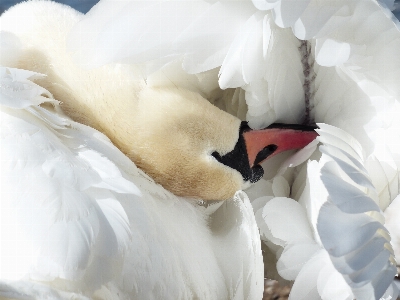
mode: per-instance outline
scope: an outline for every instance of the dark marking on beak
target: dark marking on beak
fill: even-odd
[[[263,161],[267,159],[267,158],[277,150],[278,146],[274,144],[270,145],[269,145],[262,149],[257,155],[254,162],[254,165],[258,165],[259,164]]]

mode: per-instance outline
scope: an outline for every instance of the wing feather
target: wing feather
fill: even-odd
[[[341,151],[330,145],[325,145],[321,151],[330,158],[321,169],[321,179],[329,194],[327,202],[321,207],[318,218],[317,227],[322,244],[329,254],[333,264],[351,288],[356,298],[364,299],[376,299],[382,297],[386,290],[393,287],[393,278],[397,271],[394,263],[393,250],[390,245],[390,238],[387,230],[383,224],[384,220],[382,213],[377,204],[377,199],[373,184],[358,165],[363,162],[358,155],[354,156],[354,151],[347,152],[348,147],[340,147]],[[322,126],[319,132],[322,137],[327,133],[332,134],[332,126]],[[351,145],[359,144],[350,136],[343,133],[342,136],[349,141]],[[352,162],[350,164],[339,158],[339,155]],[[336,137],[339,138],[340,130],[334,129]],[[342,173],[347,174],[349,180],[342,176]]]

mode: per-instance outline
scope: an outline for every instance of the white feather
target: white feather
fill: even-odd
[[[321,170],[321,178],[329,194],[328,201],[321,208],[317,223],[317,229],[323,245],[331,257],[333,265],[340,272],[353,291],[356,297],[362,299],[379,299],[393,283],[393,278],[397,271],[394,262],[393,251],[389,243],[390,239],[387,229],[383,226],[381,211],[376,203],[366,192],[370,189],[374,189],[373,185],[363,171],[357,166],[359,162],[358,157],[349,160],[356,163],[351,165],[338,158],[338,154],[348,158],[353,156],[342,148],[340,152],[336,147],[329,148],[324,145],[322,152],[334,160],[326,163]],[[331,127],[325,126],[318,132],[323,136],[325,132],[330,133]],[[339,170],[343,171],[351,180],[352,184],[347,180],[343,179]],[[366,191],[353,185],[354,183],[366,187]],[[354,141],[350,144],[356,145],[358,143]]]
[[[286,279],[291,280],[295,280],[299,273],[302,269],[305,263],[314,255],[316,251],[320,249],[320,246],[313,241],[307,241],[309,242],[295,243],[287,245],[282,253],[279,258],[277,264],[277,268],[279,275]]]
[[[278,197],[269,201],[263,208],[263,216],[272,235],[276,237],[284,240],[288,243],[292,243],[296,241],[308,241],[313,240],[313,235],[309,226],[304,225],[308,223],[307,218],[299,204],[288,198]]]
[[[384,218],[377,204],[378,199],[368,175],[368,171],[364,166],[364,155],[360,144],[348,134],[334,127],[319,123],[319,141],[323,144],[320,148],[323,154],[318,161],[310,161],[306,167],[301,167],[306,173],[300,173],[298,181],[305,180],[302,174],[307,178],[298,203],[288,198],[277,198],[269,199],[265,196],[266,203],[260,216],[261,207],[257,211],[256,216],[262,236],[270,242],[284,248],[275,252],[277,256],[277,269],[280,275],[287,279],[295,280],[290,297],[294,299],[351,299],[355,297],[362,299],[378,299],[383,296],[397,297],[398,291],[393,281],[396,270],[394,263],[394,253],[389,243],[390,239],[388,231],[384,226]],[[279,190],[277,186],[267,193],[272,195]],[[279,188],[287,185],[280,183]],[[296,207],[296,214],[292,213]],[[369,195],[375,196],[373,200]],[[279,176],[275,182],[279,181]]]
[[[394,252],[396,259],[397,265],[399,265],[400,264],[399,260],[400,256],[400,223],[398,218],[398,214],[400,207],[400,196],[397,196],[395,199],[385,211],[384,213],[385,217],[385,226],[388,230],[390,234],[391,238],[391,242]]]
[[[289,299],[303,300],[310,299],[320,299],[316,283],[318,279],[320,269],[322,264],[323,258],[323,252],[319,251],[313,256],[309,260],[303,267],[299,273],[295,282],[292,288],[291,293],[289,296]]]

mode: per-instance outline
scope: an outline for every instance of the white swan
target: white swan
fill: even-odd
[[[254,299],[261,298],[263,287],[263,273],[259,237],[252,209],[245,193],[234,193],[259,175],[234,164],[240,156],[230,160],[229,153],[243,154],[236,146],[240,141],[246,145],[245,162],[256,165],[277,149],[267,148],[260,156],[257,152],[275,141],[270,140],[261,144],[249,143],[263,131],[248,131],[238,119],[217,109],[195,92],[175,87],[149,88],[144,81],[132,78],[131,69],[120,66],[107,66],[97,70],[84,70],[74,65],[65,48],[66,36],[70,29],[83,16],[68,7],[50,2],[24,2],[1,16],[2,43],[1,74],[1,143],[2,225],[8,228],[1,238],[2,257],[0,295],[11,298],[100,298],[117,297],[121,299],[191,299]],[[64,116],[64,112],[76,120],[103,131],[126,155],[164,186],[178,195],[207,199],[226,199],[234,196],[233,200],[206,208],[197,205],[195,200],[178,198],[155,183],[145,175],[104,136],[92,128],[77,123]],[[299,134],[305,137],[295,147],[303,147],[316,136],[312,130]],[[293,136],[293,130],[270,128],[269,132],[285,132]],[[284,150],[286,142],[277,140]]]
[[[376,191],[378,196],[371,197],[384,211],[399,193],[398,127],[400,66],[397,54],[400,48],[398,23],[387,8],[394,2],[358,1],[297,1],[295,6],[291,1],[190,1],[183,4],[188,17],[179,14],[178,2],[170,1],[141,2],[135,11],[128,8],[136,2],[121,2],[116,6],[110,1],[102,1],[78,24],[70,38],[70,47],[82,65],[93,66],[116,61],[145,62],[153,59],[156,67],[179,56],[186,71],[195,73],[221,66],[219,82],[221,87],[241,87],[236,99],[240,101],[245,99],[248,105],[247,117],[252,127],[262,127],[274,121],[301,122],[304,118],[304,111],[310,112],[309,118],[336,126],[353,135],[360,143],[363,154],[359,155],[366,170],[354,169],[361,174],[366,174]],[[282,257],[282,262],[305,267],[302,272],[288,268],[284,278],[299,280],[290,297],[309,299],[311,290],[313,298],[338,299],[359,297],[364,298],[396,297],[397,291],[393,284],[394,258],[390,254],[389,238],[379,240],[379,258],[383,258],[373,272],[364,264],[362,269],[340,269],[339,264],[351,256],[345,252],[338,260],[326,241],[319,241],[317,222],[321,210],[318,204],[312,210],[308,204],[306,217],[313,228],[317,244],[328,249],[323,249],[320,256],[313,257],[310,247],[304,260],[293,255]],[[293,173],[285,174],[287,179],[275,178],[272,183],[259,188],[270,197],[285,194],[298,200],[304,190],[307,168],[303,165],[298,171],[300,175],[293,179]],[[340,280],[343,288],[336,295],[333,286],[323,279],[331,277]],[[314,163],[309,175],[315,185],[319,182],[317,169]],[[347,175],[341,173],[332,181],[345,185]],[[360,242],[354,250],[360,251],[365,241],[355,234],[349,236]],[[161,25],[170,34],[160,37],[157,28]],[[169,22],[171,12],[178,12],[178,22]],[[114,49],[106,49],[105,45],[114,36]],[[265,203],[260,200],[253,203],[254,207],[262,209]],[[269,226],[264,233],[269,242],[276,241],[268,234]],[[119,34],[118,28],[125,28],[130,34]],[[331,232],[330,224],[325,221],[325,232]],[[328,201],[329,192],[321,197],[321,201]],[[144,30],[149,39],[138,38]],[[370,213],[383,223],[382,215]],[[260,229],[266,220],[258,217]],[[94,55],[92,48],[103,49]],[[325,266],[323,274],[319,272],[321,264]],[[279,222],[281,233],[286,228]],[[377,227],[369,232],[374,237]],[[307,199],[319,199],[315,194]],[[384,270],[383,274],[376,274],[377,270]],[[370,218],[370,224],[378,225]],[[365,187],[360,187],[361,196]],[[343,131],[338,137],[346,136]],[[363,249],[370,254],[368,247]]]
[[[225,87],[242,86],[243,90],[236,90],[234,99],[240,107],[245,96],[249,107],[248,116],[251,125],[261,127],[276,120],[298,122],[304,118],[305,104],[310,100],[311,116],[318,121],[335,125],[354,135],[360,143],[365,155],[361,155],[371,181],[377,191],[378,197],[374,199],[383,211],[398,194],[398,165],[396,145],[399,139],[396,129],[398,116],[398,61],[395,53],[399,46],[398,29],[377,3],[372,1],[332,2],[327,6],[321,1],[299,1],[299,7],[288,6],[292,1],[254,1],[254,6],[251,2],[219,1],[213,2],[191,1],[182,9],[189,18],[180,17],[181,23],[170,22],[168,11],[176,13],[177,3],[172,1],[138,2],[118,2],[102,1],[76,29],[70,40],[70,46],[82,64],[95,65],[118,61],[144,62],[152,58],[156,68],[166,62],[159,57],[165,55],[166,61],[183,54],[183,67],[194,73],[223,64],[220,84]],[[324,250],[325,242],[320,243],[317,222],[320,211],[318,204],[314,209],[308,208],[306,214],[298,210],[300,215],[304,214],[304,230],[310,225],[315,238],[308,241],[308,251],[304,252],[305,256],[281,255],[280,261],[296,267],[285,270],[285,277],[297,280],[291,298],[296,299],[311,297],[331,299],[364,295],[373,298],[394,296],[397,292],[386,287],[392,287],[393,257],[382,262],[381,267],[389,271],[382,277],[365,269],[361,273],[369,279],[360,284],[335,269],[331,252]],[[307,176],[308,167],[302,166],[297,170],[300,174],[293,182],[293,173],[289,172],[269,183],[262,182],[261,192],[271,196],[288,196],[298,199],[303,192],[306,177],[312,184],[320,185],[318,169],[313,161]],[[140,36],[144,30],[148,39],[137,38],[133,33],[133,47],[126,39],[126,31],[136,31]],[[277,222],[280,235],[293,236],[282,223]],[[172,35],[156,36],[160,32],[153,24],[162,25]],[[336,291],[327,278],[333,278],[340,282],[342,289]],[[269,223],[268,218],[259,215],[258,219],[261,230],[264,222]],[[262,210],[265,201],[258,199],[253,206]],[[302,43],[294,37],[311,39],[306,43]],[[282,207],[277,200],[266,205]],[[299,245],[288,243],[294,247],[285,250],[287,254]],[[170,41],[179,44],[181,48],[171,47]],[[321,249],[319,255],[312,256],[312,251]],[[386,247],[386,237],[378,247]],[[135,10],[129,9],[135,4],[142,5]],[[265,64],[269,64],[268,69],[256,67]],[[173,74],[172,81],[183,78]],[[284,218],[290,215],[279,209]],[[194,20],[186,32],[181,31]],[[304,200],[316,199],[314,194]],[[110,38],[113,42],[111,49],[109,45]],[[271,242],[278,242],[269,236]],[[329,232],[329,224],[324,225]],[[285,30],[279,27],[292,27]],[[100,50],[94,54],[93,49]]]

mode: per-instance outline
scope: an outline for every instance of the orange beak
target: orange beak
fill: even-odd
[[[231,152],[221,155],[217,152],[213,152],[212,155],[217,161],[240,172],[244,181],[253,183],[258,181],[263,176],[264,171],[260,164],[263,161],[283,151],[294,149],[300,149],[304,147],[314,140],[318,135],[314,130],[318,127],[299,125],[273,124],[266,128],[261,130],[252,130],[247,124],[247,122],[242,122],[239,131],[239,138],[234,148]]]
[[[316,127],[297,125],[290,125],[277,123],[261,130],[250,130],[243,133],[245,143],[248,156],[249,164],[251,168],[261,163],[266,159],[274,156],[279,153],[289,150],[296,149],[300,149],[304,147],[314,140],[318,135],[316,131],[315,132]]]

